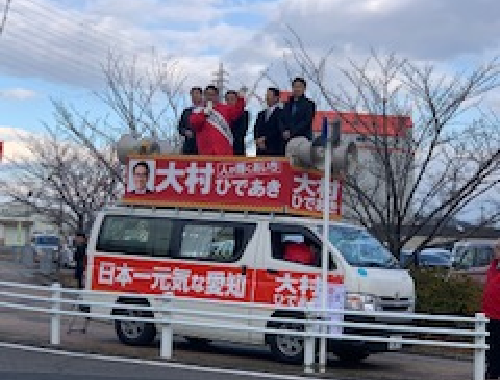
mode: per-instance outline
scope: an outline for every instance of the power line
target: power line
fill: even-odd
[[[6,24],[7,18],[7,16],[9,12],[9,8],[11,1],[12,0],[6,0],[5,7],[4,5],[4,10],[1,24],[0,25],[0,36],[2,35]]]

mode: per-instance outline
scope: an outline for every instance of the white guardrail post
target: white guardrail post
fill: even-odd
[[[304,373],[309,374],[315,373],[313,367],[315,363],[316,351],[316,332],[320,330],[317,325],[314,325],[307,323],[305,325],[305,331],[307,335],[304,339]]]
[[[161,321],[162,319],[160,330],[160,358],[170,360],[173,355],[173,329],[172,324],[164,321],[164,319],[170,318],[170,314],[169,307],[170,299],[162,297],[160,298],[161,312]]]
[[[486,343],[486,338],[485,336],[487,319],[483,313],[476,313],[475,329],[476,335],[474,339],[476,345],[481,346],[474,349],[474,380],[485,380],[485,372],[486,350],[484,346]]]
[[[55,283],[51,285],[52,308],[50,330],[50,345],[60,345],[60,320],[61,318],[59,313],[58,313],[61,309],[61,287],[59,283]]]

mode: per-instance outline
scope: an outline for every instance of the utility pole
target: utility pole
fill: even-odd
[[[225,76],[230,74],[228,72],[224,70],[223,64],[224,63],[220,62],[218,71],[211,73],[215,77],[212,81],[213,84],[218,88],[219,92],[219,100],[222,101],[224,94],[225,84],[227,83],[227,79]]]

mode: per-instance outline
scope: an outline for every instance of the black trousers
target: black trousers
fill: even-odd
[[[489,344],[490,348],[487,352],[486,356],[487,364],[487,374],[492,378],[500,377],[500,319],[491,319],[487,327],[487,329],[490,334],[490,336],[486,338],[487,344]]]
[[[77,281],[78,285],[78,289],[83,289],[84,286],[83,281],[84,272],[83,268],[77,267],[75,270],[75,278]]]

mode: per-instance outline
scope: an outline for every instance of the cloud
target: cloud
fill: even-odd
[[[364,58],[371,47],[382,51],[392,51],[416,61],[447,62],[464,57],[478,56],[498,51],[497,31],[500,27],[500,3],[493,0],[482,0],[479,4],[463,0],[315,0],[157,0],[83,0],[77,3],[66,0],[31,0],[12,3],[8,26],[2,37],[2,53],[0,57],[0,70],[8,75],[41,78],[50,82],[60,82],[86,88],[100,86],[103,82],[101,66],[105,62],[109,49],[117,50],[126,56],[141,55],[155,47],[161,55],[172,56],[186,64],[184,71],[191,76],[190,82],[207,82],[221,59],[226,64],[235,86],[242,82],[248,83],[255,80],[261,70],[271,65],[282,86],[289,85],[281,61],[287,50],[285,39],[292,37],[286,26],[290,25],[301,37],[312,57],[318,58],[333,46],[332,60],[336,64],[342,64],[348,58]],[[462,33],[466,25],[467,33]]]
[[[0,125],[0,141],[3,141],[4,145],[3,150],[3,156],[2,161],[6,162],[16,158],[17,157],[25,157],[29,158],[33,156],[32,155],[29,150],[26,146],[22,141],[22,139],[32,135],[24,129],[11,127],[12,126],[4,126]]]
[[[32,90],[28,89],[20,88],[12,88],[10,89],[0,89],[0,98],[10,100],[27,100],[32,98],[36,96],[36,92]]]
[[[103,82],[101,65],[105,63],[109,49],[129,57],[140,56],[156,47],[161,55],[188,59],[218,56],[242,44],[251,37],[253,30],[249,27],[227,21],[232,17],[242,17],[247,14],[262,16],[268,8],[262,5],[253,6],[251,1],[203,0],[172,1],[148,0],[131,0],[126,2],[113,0],[88,0],[79,5],[64,6],[62,1],[33,0],[12,3],[8,26],[2,37],[2,53],[0,57],[0,70],[9,75],[21,77],[36,77],[51,82],[61,82],[77,86],[92,87],[99,86]]]
[[[340,48],[351,46],[365,51],[371,47],[385,49],[417,59],[446,60],[469,54],[482,54],[486,49],[499,47],[496,31],[500,28],[500,19],[496,16],[500,10],[500,3],[494,0],[482,0],[479,4],[470,1],[454,0],[321,0],[312,5],[306,0],[289,0],[283,3],[277,24],[281,22],[292,26],[304,39],[305,44],[312,49],[333,46]]]

